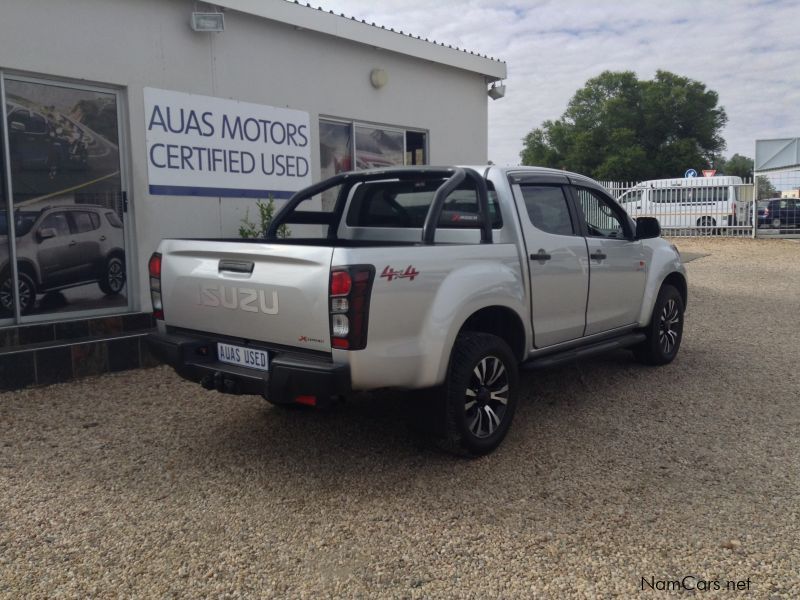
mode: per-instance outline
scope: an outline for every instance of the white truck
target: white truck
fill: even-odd
[[[646,217],[633,221],[599,184],[581,175],[539,167],[398,167],[340,174],[296,193],[276,215],[264,239],[164,239],[149,261],[151,296],[158,329],[149,339],[156,353],[184,377],[221,392],[259,394],[274,404],[324,405],[351,392],[384,388],[425,390],[438,435],[449,446],[478,456],[496,449],[508,431],[518,400],[518,368],[541,367],[627,346],[644,363],[659,365],[671,362],[679,351],[687,296],[687,275],[676,248],[661,238],[658,220]],[[292,227],[291,238],[278,237],[282,224]],[[320,202],[322,192],[334,201]]]

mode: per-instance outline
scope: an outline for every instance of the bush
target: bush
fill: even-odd
[[[267,203],[259,199],[255,203],[259,213],[260,225],[249,221],[249,207],[247,208],[245,217],[241,219],[241,224],[239,228],[239,234],[241,238],[264,238],[269,227],[273,220],[275,211],[274,199],[270,193]],[[277,233],[277,238],[287,238],[291,235],[291,231],[286,224],[279,226]]]

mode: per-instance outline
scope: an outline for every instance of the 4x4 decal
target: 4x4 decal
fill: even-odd
[[[386,278],[390,282],[396,279],[408,278],[412,281],[420,274],[411,264],[403,270],[397,270],[387,266],[384,268],[380,276],[382,278]]]

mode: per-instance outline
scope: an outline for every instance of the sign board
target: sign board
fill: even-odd
[[[149,193],[155,195],[180,195],[266,198],[270,194],[277,198],[286,198],[311,183],[309,113],[301,111],[145,87],[144,96]]]
[[[707,169],[709,170],[702,170],[703,177],[712,177],[716,174],[716,170],[712,169]]]
[[[788,170],[795,171],[800,168],[800,137],[778,139],[756,140],[754,167],[755,172],[775,170]]]
[[[685,173],[684,177],[687,178],[697,177],[697,171],[694,169],[689,168]]]

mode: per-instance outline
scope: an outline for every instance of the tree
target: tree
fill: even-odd
[[[753,177],[754,160],[750,158],[736,153],[729,159],[725,159],[721,157],[714,160],[714,167],[717,171],[717,174],[721,174],[733,176],[738,176],[744,179],[749,179]]]
[[[757,182],[756,199],[759,200],[778,197],[779,193],[767,176],[759,176],[756,178]]]
[[[527,134],[521,154],[523,164],[561,168],[587,174],[601,180],[640,180],[679,176],[688,168],[707,168],[726,146],[719,132],[728,120],[724,109],[717,106],[719,96],[699,82],[665,71],[658,71],[652,81],[637,80],[636,73],[607,71],[589,81],[575,93],[560,119],[547,121]]]

